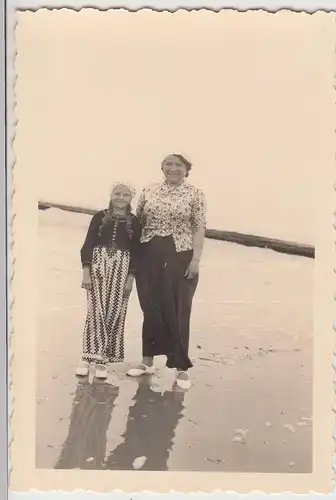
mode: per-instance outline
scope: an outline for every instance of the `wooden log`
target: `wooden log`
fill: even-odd
[[[238,244],[245,246],[257,247],[259,248],[270,249],[277,252],[282,253],[301,256],[309,258],[315,258],[315,249],[313,246],[282,240],[264,237],[248,234],[236,232],[213,229],[206,229],[206,238]],[[93,209],[49,202],[44,202],[42,201],[38,203],[38,208],[41,210],[45,210],[50,208],[54,208],[66,211],[91,215],[95,214],[97,210]]]
[[[78,213],[90,215],[94,215],[97,211],[96,209],[87,208],[83,207],[72,206],[64,204],[60,204],[51,202],[45,202],[39,201],[38,204],[38,209],[43,210],[50,209],[48,208],[53,208],[65,211],[73,212]]]
[[[206,238],[229,242],[247,246],[269,249],[282,253],[296,255],[311,258],[315,258],[315,249],[313,246],[282,240],[235,232],[218,230],[212,229],[208,229],[206,232]]]
[[[46,210],[50,208],[50,206],[45,204],[41,202],[39,202],[38,205],[38,209],[41,210]]]

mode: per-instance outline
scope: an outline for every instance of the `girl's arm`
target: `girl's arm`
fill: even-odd
[[[81,262],[83,268],[90,268],[92,262],[93,250],[97,242],[98,231],[99,229],[102,217],[102,213],[98,211],[92,218],[90,222],[86,237],[83,245],[80,252],[81,256]]]
[[[201,190],[198,190],[194,198],[192,208],[191,222],[192,226],[193,234],[193,260],[199,262],[202,255],[205,237],[206,223],[206,202],[204,194]]]
[[[131,244],[130,252],[130,256],[129,275],[136,276],[139,254],[140,246],[141,230],[141,226],[139,221],[137,217],[134,217],[132,223],[133,234]]]

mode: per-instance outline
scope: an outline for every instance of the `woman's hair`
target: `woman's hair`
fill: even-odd
[[[162,168],[166,159],[173,156],[177,158],[185,166],[187,171],[186,174],[186,176],[187,178],[192,167],[192,163],[190,162],[181,154],[172,153],[164,158],[161,164],[161,168]]]

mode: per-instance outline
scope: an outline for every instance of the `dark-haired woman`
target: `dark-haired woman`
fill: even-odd
[[[162,161],[162,170],[165,178],[163,182],[146,187],[141,194],[138,204],[137,213],[142,229],[139,269],[136,280],[139,299],[143,315],[142,341],[143,357],[140,365],[128,371],[128,375],[137,376],[154,373],[153,357],[159,355],[167,355],[167,367],[177,369],[176,382],[181,389],[187,389],[191,386],[187,370],[193,366],[188,356],[189,344],[189,329],[192,301],[198,283],[199,265],[204,242],[206,221],[206,204],[203,192],[185,181],[191,169],[191,164],[182,155],[172,154]]]
[[[95,376],[102,379],[107,377],[106,364],[124,361],[124,328],[128,302],[136,272],[137,256],[139,248],[141,231],[138,219],[131,211],[131,201],[136,191],[127,183],[117,182],[111,190],[111,197],[108,209],[97,212],[92,218],[81,253],[83,272],[82,287],[87,290],[87,314],[83,338],[83,349],[82,360],[75,373],[80,376],[88,375],[91,363],[95,363]]]

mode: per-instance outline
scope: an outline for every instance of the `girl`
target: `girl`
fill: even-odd
[[[127,182],[118,182],[113,185],[108,209],[100,211],[94,215],[91,221],[85,241],[81,251],[81,259],[83,271],[82,287],[87,290],[87,314],[84,332],[82,360],[75,373],[79,376],[88,376],[90,363],[95,363],[95,376],[103,379],[107,377],[106,363],[122,362],[124,358],[124,328],[128,302],[135,276],[141,229],[137,217],[131,213],[131,201],[136,192]]]

